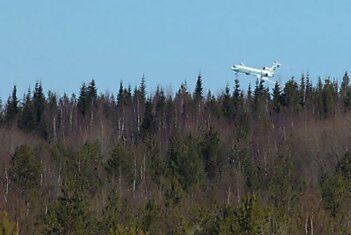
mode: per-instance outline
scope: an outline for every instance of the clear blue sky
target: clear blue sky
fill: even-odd
[[[350,17],[351,1],[303,0],[290,1],[272,0],[261,1],[245,0],[223,0],[219,1],[205,0],[184,0],[172,1],[158,0],[142,1],[131,0],[125,1],[111,0],[97,1],[81,0],[69,1],[65,0],[57,1],[38,0],[26,1],[0,0],[0,96],[4,103],[16,83],[21,95],[37,81],[41,81],[46,91],[50,89],[59,94],[77,92],[82,83],[95,79],[100,92],[117,92],[120,80],[133,86],[138,85],[143,74],[145,74],[148,90],[154,91],[158,84],[167,89],[177,90],[181,82],[186,80],[192,90],[198,73],[202,73],[204,87],[218,94],[228,82],[231,86],[235,75],[228,69],[232,64],[241,62],[250,65],[260,67],[268,65],[277,60],[287,66],[278,71],[278,78],[282,83],[293,75],[300,77],[301,73],[309,71],[313,79],[329,76],[340,78],[346,70],[350,70],[351,60],[351,36]],[[249,82],[255,84],[255,77],[240,75],[241,85],[246,89]]]

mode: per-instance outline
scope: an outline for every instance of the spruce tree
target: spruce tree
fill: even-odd
[[[17,88],[18,87],[14,86],[12,91],[12,95],[8,98],[6,107],[5,118],[7,122],[10,122],[16,119],[16,117],[19,111],[19,107],[18,106],[19,102],[17,98]]]
[[[28,91],[26,95],[24,96],[23,100],[21,113],[19,121],[19,127],[23,129],[30,130],[34,130],[36,122],[35,110],[33,104],[33,102],[31,96],[31,92],[29,88]]]
[[[46,103],[45,97],[43,91],[43,89],[41,83],[36,82],[35,87],[33,94],[33,105],[35,120],[35,125],[37,128],[40,124],[44,111]]]
[[[198,102],[199,102],[203,99],[203,95],[202,78],[200,72],[197,78],[194,94],[193,96],[195,101]]]
[[[278,113],[280,112],[281,108],[282,98],[281,93],[280,86],[278,82],[276,82],[274,87],[273,90],[273,110]]]
[[[88,88],[87,88],[85,83],[83,83],[80,89],[80,94],[78,100],[77,106],[78,110],[83,116],[85,115],[87,111],[87,107],[89,107],[88,101],[89,103],[88,96]]]
[[[345,72],[341,85],[340,92],[340,98],[342,102],[344,110],[345,111],[350,109],[351,105],[351,92],[349,84],[350,80],[347,72]]]

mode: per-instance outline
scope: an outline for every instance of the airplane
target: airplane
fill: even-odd
[[[261,69],[254,68],[250,67],[248,67],[242,64],[238,65],[235,65],[231,66],[231,69],[237,73],[244,73],[247,75],[251,75],[255,76],[259,79],[273,83],[275,82],[271,80],[268,78],[273,78],[276,70],[278,68],[282,65],[274,61],[272,67],[264,67]]]

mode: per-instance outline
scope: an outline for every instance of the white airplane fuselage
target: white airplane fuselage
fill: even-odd
[[[269,78],[275,77],[274,76],[275,70],[281,65],[278,63],[274,63],[272,67],[264,67],[263,69],[259,69],[250,67],[243,65],[235,65],[231,66],[231,69],[237,73],[243,73],[247,75],[251,75],[255,76],[259,79],[270,81]]]

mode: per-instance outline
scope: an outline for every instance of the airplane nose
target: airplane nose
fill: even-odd
[[[231,67],[232,70],[236,70],[238,68],[234,65],[232,66]]]

